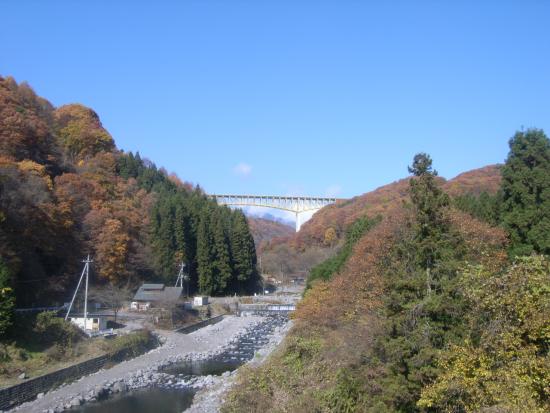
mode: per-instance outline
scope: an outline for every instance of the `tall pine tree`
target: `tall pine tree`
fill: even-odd
[[[376,411],[393,411],[414,412],[422,387],[438,376],[437,355],[448,343],[455,341],[462,330],[462,305],[457,295],[455,285],[460,256],[463,250],[460,238],[452,228],[446,216],[449,198],[438,186],[436,171],[432,169],[432,160],[427,154],[421,153],[416,155],[409,170],[414,176],[410,182],[410,192],[412,211],[411,223],[404,229],[405,236],[393,249],[386,276],[385,311],[386,315],[385,332],[376,338],[376,355],[385,368],[385,373],[376,384],[382,391],[374,396],[373,402],[379,404]]]
[[[174,235],[174,229],[176,225],[172,200],[170,197],[162,197],[156,204],[153,209],[151,222],[152,228],[152,245],[155,256],[155,266],[157,271],[163,278],[168,279],[172,277],[175,269],[174,256],[176,249],[176,243]]]
[[[202,209],[197,235],[197,259],[198,281],[198,287],[201,294],[212,295],[215,291],[214,268],[213,264],[214,260],[213,239],[211,232],[210,213],[209,209]]]
[[[533,252],[550,254],[550,141],[541,129],[529,129],[525,132],[517,132],[509,142],[510,150],[508,157],[502,171],[502,190],[503,194],[502,213],[503,224],[510,234],[511,242],[510,252],[511,256],[527,255]]]
[[[426,292],[430,295],[434,281],[432,272],[436,263],[441,257],[442,248],[438,248],[449,231],[449,224],[444,215],[444,208],[449,205],[449,198],[439,187],[435,179],[437,171],[432,169],[432,161],[429,155],[420,152],[414,157],[412,166],[407,169],[415,176],[410,182],[410,194],[415,212],[415,233],[417,264],[426,272]]]
[[[259,280],[259,275],[257,269],[257,260],[255,246],[253,238],[249,230],[248,224],[245,215],[240,209],[233,213],[232,221],[231,240],[231,249],[233,254],[234,276],[235,288],[240,287],[241,292],[252,293],[257,287]]]
[[[230,209],[224,210],[217,210],[213,217],[213,235],[214,265],[215,293],[222,294],[227,292],[231,282],[232,272],[231,254],[229,248],[229,242],[225,223],[229,221]]]

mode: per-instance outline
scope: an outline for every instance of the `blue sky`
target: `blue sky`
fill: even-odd
[[[78,101],[95,109],[121,149],[136,151],[212,193],[293,194],[355,196],[407,175],[406,167],[416,152],[429,151],[440,174],[448,178],[467,170],[503,161],[507,153],[507,141],[520,127],[550,128],[550,2],[536,1],[414,1],[226,1],[3,1],[0,31],[0,74],[28,81],[36,91],[57,106]]]

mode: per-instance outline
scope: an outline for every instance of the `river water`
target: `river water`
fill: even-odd
[[[255,352],[267,344],[269,340],[269,336],[275,328],[281,326],[289,320],[286,316],[271,316],[252,329],[247,330],[239,339],[220,355],[206,360],[196,360],[178,363],[165,367],[160,371],[174,376],[174,382],[188,381],[189,379],[197,376],[220,375],[227,371],[233,371],[254,357]],[[192,405],[194,390],[188,387],[176,385],[172,387],[151,387],[112,396],[104,400],[87,404],[71,410],[71,412],[90,413],[180,413]]]
[[[118,394],[100,402],[90,403],[74,410],[75,412],[88,413],[149,413],[153,412],[158,413],[180,413],[191,406],[194,395],[193,391],[189,389],[179,389],[157,388],[156,387],[132,391],[122,395]]]

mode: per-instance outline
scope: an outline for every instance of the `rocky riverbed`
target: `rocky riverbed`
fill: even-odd
[[[184,412],[187,413],[217,413],[224,401],[226,394],[235,381],[238,370],[230,372],[226,372],[219,376],[209,376],[203,379],[206,381],[200,383],[200,390],[194,397],[192,406]],[[283,322],[274,319],[275,326],[265,337],[265,343],[254,352],[254,356],[247,361],[247,365],[254,366],[263,363],[268,356],[276,349],[286,335],[293,322],[283,319]]]
[[[134,359],[119,364],[110,369],[100,371],[45,394],[40,394],[36,400],[22,405],[11,411],[26,412],[61,412],[66,410],[77,411],[82,405],[107,399],[115,395],[147,388],[182,389],[192,389],[198,392],[190,412],[217,411],[224,393],[231,385],[234,375],[231,371],[247,361],[258,362],[278,344],[284,335],[288,325],[285,318],[277,317],[239,317],[229,316],[217,324],[208,326],[188,335],[170,332],[162,334],[162,346]],[[200,371],[193,371],[197,366],[212,365],[217,363],[227,370],[223,373],[206,369],[204,374]]]

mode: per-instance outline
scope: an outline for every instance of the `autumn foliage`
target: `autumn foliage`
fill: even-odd
[[[466,174],[457,177],[459,184],[449,186],[438,178],[429,155],[421,153],[414,157],[408,195],[383,208],[382,220],[359,239],[343,265],[328,265],[334,257],[320,266],[333,270],[328,276],[309,278],[312,282],[295,314],[295,325],[282,349],[264,366],[247,372],[230,395],[224,408],[226,412],[250,411],[255,412],[446,412],[450,413],[489,412],[545,412],[550,410],[550,327],[550,263],[545,255],[517,256],[518,239],[512,231],[519,228],[533,237],[519,240],[534,251],[541,252],[544,238],[539,230],[548,211],[545,201],[548,190],[547,176],[539,171],[548,169],[548,161],[531,162],[547,155],[537,148],[549,148],[550,142],[541,130],[530,130],[526,134],[518,133],[510,142],[511,151],[504,167],[508,174],[501,190],[491,188],[496,179],[484,186]],[[511,188],[524,196],[511,197]],[[370,216],[366,209],[360,219]],[[484,168],[481,173],[486,174],[492,168]],[[446,186],[454,200],[443,190]],[[537,179],[525,180],[530,175]]]

